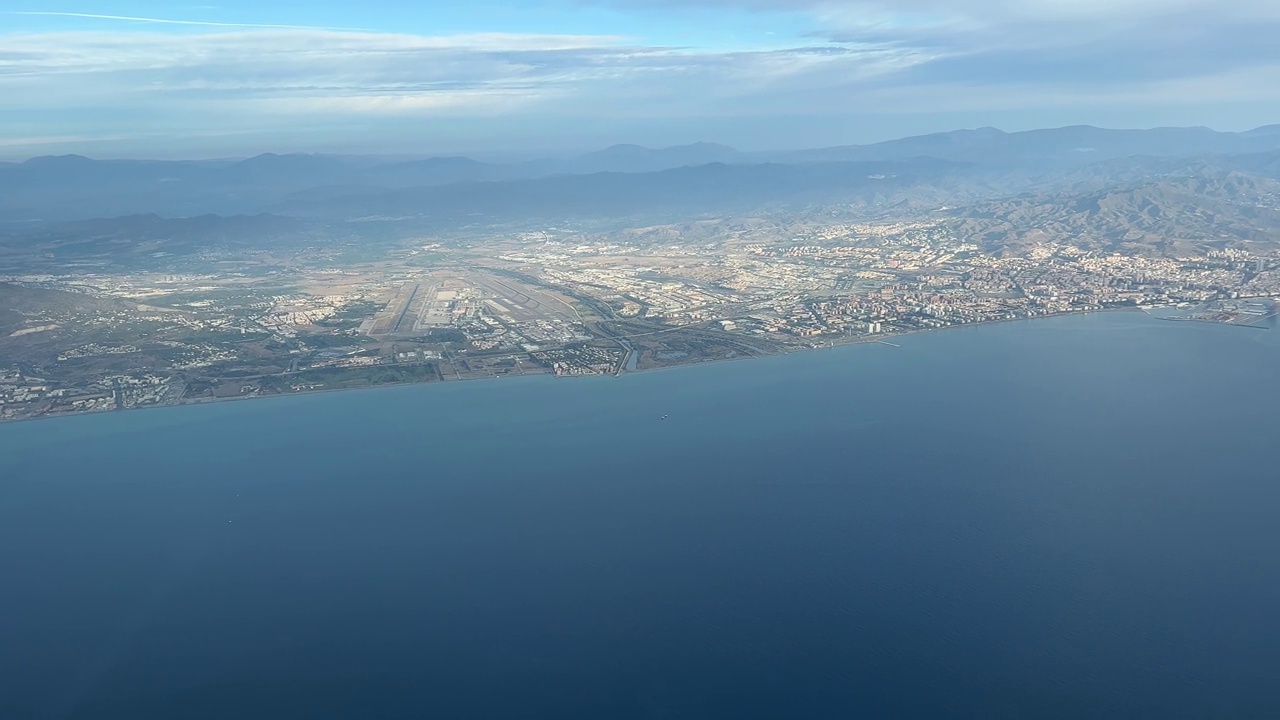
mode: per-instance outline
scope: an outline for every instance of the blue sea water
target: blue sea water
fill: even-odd
[[[960,329],[869,345],[602,379],[501,379],[120,413],[0,426],[0,719],[347,718],[1280,718],[1280,332],[1161,321],[1123,312]]]

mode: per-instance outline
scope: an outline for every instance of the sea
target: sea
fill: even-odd
[[[503,378],[69,417],[0,426],[0,716],[3,720],[387,718],[1279,718],[1280,705],[1280,331],[1162,320],[1124,311],[963,328],[781,356],[591,379]]]

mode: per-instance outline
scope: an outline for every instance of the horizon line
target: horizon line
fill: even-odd
[[[810,151],[872,146],[901,140],[984,130],[994,130],[1006,135],[1079,128],[1121,132],[1128,131],[1147,132],[1161,130],[1206,130],[1219,134],[1241,135],[1269,128],[1280,128],[1279,123],[1270,123],[1239,131],[1221,130],[1205,125],[1134,127],[1108,127],[1086,124],[1077,124],[1010,131],[988,125],[901,136],[871,142],[761,150],[742,150],[729,144],[712,140],[696,140],[684,143],[652,146],[628,142],[614,143],[594,149],[582,149],[555,151],[526,151],[510,150],[501,152],[483,151],[359,152],[308,150],[282,152],[269,150],[250,154],[195,157],[164,157],[113,156],[97,157],[79,152],[52,153],[26,156],[0,155],[0,164],[20,164],[37,159],[78,157],[99,162],[126,161],[174,162],[197,162],[240,161],[268,155],[291,156],[375,157],[427,159],[447,157],[497,156],[528,155],[532,159],[572,156],[629,146],[655,151],[704,145],[718,145],[743,154],[762,154]]]

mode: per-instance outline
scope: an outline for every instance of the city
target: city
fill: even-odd
[[[613,375],[683,364],[747,358],[969,324],[1116,309],[1158,310],[1167,319],[1201,320],[1269,328],[1280,297],[1280,254],[1214,248],[1193,256],[1103,253],[1067,241],[1039,243],[1022,252],[989,252],[939,219],[822,224],[805,217],[781,215],[598,231],[551,229],[513,232],[486,238],[412,237],[390,245],[374,261],[332,264],[333,254],[321,247],[257,257],[252,265],[227,261],[228,269],[214,272],[41,273],[0,278],[13,289],[53,293],[56,300],[24,311],[3,339],[8,366],[0,368],[0,419],[13,419],[389,384],[542,375]]]

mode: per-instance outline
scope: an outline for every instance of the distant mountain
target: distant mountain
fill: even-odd
[[[522,207],[535,214],[572,205],[597,215],[611,207],[652,205],[665,194],[669,207],[715,207],[770,198],[791,200],[823,191],[824,170],[784,171],[778,168],[867,163],[949,163],[969,169],[949,173],[948,196],[933,186],[921,195],[964,199],[1047,188],[1087,190],[1106,186],[1121,177],[1134,182],[1152,167],[1163,172],[1198,158],[1213,157],[1220,167],[1280,178],[1280,124],[1241,133],[1223,133],[1204,128],[1160,128],[1149,130],[1113,130],[1084,126],[1006,133],[993,127],[917,136],[875,144],[778,153],[745,153],[711,142],[656,149],[620,144],[585,155],[510,163],[487,163],[460,156],[411,160],[339,155],[265,154],[242,160],[196,161],[99,161],[75,155],[34,158],[22,163],[0,164],[0,223],[60,222],[69,220],[154,213],[166,217],[250,215],[282,209],[331,216],[341,208],[353,217],[382,214],[421,215],[406,198],[451,197],[475,214],[491,218],[502,207],[510,218]],[[564,180],[601,174],[641,176],[714,166],[704,173],[678,172],[663,178]],[[669,192],[653,185],[702,176],[718,178]],[[515,195],[486,204],[472,198],[489,191]],[[713,182],[746,183],[737,197]],[[625,203],[606,194],[615,191],[640,193]],[[848,180],[835,169],[832,189],[848,187]],[[553,204],[545,207],[523,200],[535,196]],[[457,185],[457,190],[435,192],[428,189]],[[476,183],[499,183],[483,192]],[[1238,168],[1220,158],[1237,157]],[[724,168],[756,168],[732,173]],[[593,199],[605,204],[590,209]]]
[[[401,162],[373,167],[360,174],[360,178],[371,186],[404,187],[506,179],[521,175],[519,169],[513,166],[484,163],[465,157],[456,156],[452,157],[440,157]]]
[[[954,231],[978,241],[991,251],[1014,254],[1047,241],[1066,242],[1090,251],[1174,255],[1225,247],[1273,249],[1280,245],[1280,180],[1199,164],[1136,184],[1088,191],[1024,195],[981,203],[955,211]]]
[[[169,216],[255,213],[298,192],[329,187],[402,188],[604,172],[646,172],[724,161],[737,155],[732,148],[707,143],[653,150],[636,146],[619,146],[577,157],[506,164],[486,163],[463,157],[441,157],[407,161],[391,161],[365,157],[269,153],[238,161],[100,161],[76,155],[39,157],[17,164],[0,164],[0,222],[52,221],[154,212]]]
[[[1249,137],[1263,137],[1270,138],[1280,136],[1280,124],[1272,124],[1241,133],[1243,135]]]
[[[325,184],[338,181],[349,176],[358,166],[358,162],[338,156],[299,154],[280,155],[267,153],[234,163],[220,169],[214,176],[219,182],[232,186],[261,187],[273,187],[300,184]]]
[[[439,223],[496,223],[582,219],[625,219],[641,216],[652,218],[748,210],[771,204],[806,203],[834,203],[862,205],[901,201],[922,192],[919,187],[943,186],[966,169],[958,164],[928,158],[905,162],[732,165],[717,163],[645,173],[603,173],[413,188],[377,193],[364,191],[345,197],[322,191],[319,196],[309,190],[269,209],[275,214],[331,220],[371,217],[416,219]]]
[[[1026,159],[1031,152],[1054,153],[1084,141],[1117,153],[1121,147],[1171,151],[1174,145],[1251,147],[1274,135],[1269,129],[1234,136],[1195,128],[1130,134],[1085,127],[1009,135],[990,128],[895,141],[896,153],[926,150],[937,155],[970,156],[995,142],[1006,149],[1002,160],[989,148],[986,161],[964,162],[925,155],[893,160],[760,163],[727,147],[699,145],[662,151],[622,145],[563,163],[605,163],[633,172],[554,173],[565,164],[529,165],[485,163],[461,157],[403,161],[316,156],[264,156],[236,162],[188,163],[100,162],[74,156],[38,159],[0,170],[17,197],[34,198],[12,180],[17,172],[79,214],[113,204],[134,206],[169,197],[169,208],[215,204],[247,208],[247,212],[165,217],[163,212],[131,213],[118,217],[40,223],[0,222],[0,275],[35,272],[40,266],[85,268],[196,267],[213,260],[268,250],[324,246],[358,253],[399,230],[453,230],[464,227],[621,227],[788,210],[829,218],[938,219],[991,252],[1016,255],[1047,243],[1071,244],[1089,251],[1178,256],[1229,246],[1270,252],[1280,248],[1280,149],[1190,155],[1147,153],[1052,168]],[[716,162],[641,172],[635,168],[718,155],[736,157],[737,163]],[[56,177],[75,176],[59,193]],[[128,190],[153,185],[148,194]],[[13,198],[0,194],[0,207]]]
[[[564,163],[566,169],[575,173],[613,172],[652,172],[681,167],[703,165],[714,163],[730,163],[743,161],[743,155],[731,147],[710,143],[697,143],[688,145],[657,149],[646,148],[638,145],[616,145],[597,152],[589,153]]]
[[[1246,153],[1280,149],[1280,126],[1270,126],[1243,133],[1220,132],[1201,127],[1136,130],[1116,130],[1085,126],[1070,126],[1059,128],[1007,133],[994,128],[956,131],[911,137],[869,145],[838,147],[777,154],[770,158],[782,162],[815,162],[893,160],[924,156],[988,166],[1021,167],[1033,163],[1042,170],[1082,166],[1104,160],[1143,155],[1162,157],[1188,157],[1205,154]]]
[[[1218,161],[1233,169],[1244,171],[1275,179],[1280,179],[1280,151],[1270,151],[1272,152],[1255,153],[1232,156]],[[1280,136],[1280,126],[1277,126],[1277,136]]]

